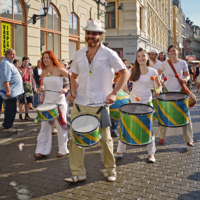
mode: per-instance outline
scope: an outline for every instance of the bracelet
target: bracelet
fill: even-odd
[[[160,92],[160,89],[156,89],[156,90],[160,95],[161,90]]]

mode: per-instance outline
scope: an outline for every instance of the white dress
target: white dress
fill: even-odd
[[[65,100],[65,95],[57,92],[50,92],[53,91],[60,91],[63,87],[63,77],[53,76],[49,76],[51,77],[47,77],[43,78],[44,90],[52,90],[50,91],[45,91],[45,98],[43,103],[54,103],[59,104],[64,119],[66,122],[66,116],[68,108],[67,104]],[[37,145],[35,153],[39,153],[43,155],[47,155],[50,154],[52,143],[52,127],[49,123],[48,121],[42,121],[41,124],[41,129],[39,134],[37,138]],[[67,146],[68,139],[68,135],[67,131],[62,128],[59,123],[57,119],[55,119],[55,124],[58,132],[57,137],[58,135],[58,146],[59,150],[58,153],[65,155],[69,153]]]
[[[140,97],[141,101],[140,102],[136,101],[134,97],[130,96],[130,99],[131,103],[140,103],[147,104],[152,100],[151,87],[151,82],[150,77],[152,76],[156,77],[158,74],[156,70],[152,68],[148,67],[148,73],[145,75],[140,75],[140,78],[135,82],[134,82],[132,91],[130,92],[133,94],[139,97]],[[155,141],[155,137],[153,134],[152,138],[152,142],[149,144],[147,146],[148,155],[154,155],[156,150]],[[118,141],[118,145],[117,152],[119,153],[123,153],[125,150],[126,152],[126,144],[122,143],[119,139]]]

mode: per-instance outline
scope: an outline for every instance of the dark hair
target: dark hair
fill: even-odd
[[[160,52],[158,58],[159,61],[160,59],[160,54],[164,54],[164,61],[168,58],[166,53],[162,52]]]
[[[130,77],[130,81],[134,81],[134,82],[138,80],[140,77],[141,71],[140,70],[140,66],[137,60],[137,54],[142,51],[143,51],[148,55],[147,51],[145,49],[141,48],[139,48],[139,50],[137,52],[136,56],[136,60],[132,69],[132,72]],[[149,61],[148,59],[146,65],[149,66]]]
[[[23,60],[21,61],[30,60],[29,57],[25,56],[21,59]]]
[[[170,50],[170,49],[174,47],[175,48],[179,51],[179,49],[177,45],[170,45],[168,48],[168,54]]]
[[[102,44],[107,47],[110,48],[110,44],[107,42],[103,42]]]
[[[126,58],[122,58],[123,63],[124,62],[127,61],[129,64],[129,62]]]
[[[17,63],[18,62],[20,61],[16,59],[14,59],[13,64]]]

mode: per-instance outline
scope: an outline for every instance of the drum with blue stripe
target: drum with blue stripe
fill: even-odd
[[[38,119],[42,121],[47,121],[52,120],[58,118],[59,114],[58,110],[58,106],[55,104],[43,104],[37,107],[37,109]]]
[[[89,147],[94,145],[98,143],[101,138],[100,127],[100,123],[97,117],[92,115],[86,114],[78,116],[77,117],[73,119],[71,125],[73,138],[76,145],[83,147]]]
[[[130,104],[121,106],[119,110],[120,112],[120,128],[119,137],[120,141],[126,144],[133,145],[145,145],[149,144],[152,140],[153,130],[153,118],[154,108],[151,106],[144,104],[136,103],[132,103]]]
[[[128,104],[129,102],[129,98],[130,98],[128,94],[122,90],[120,90],[117,95],[116,100],[110,107],[110,117],[115,120],[118,121],[120,120],[120,116],[119,111],[120,106],[125,105],[123,104]]]
[[[187,125],[189,122],[189,97],[187,94],[176,92],[166,92],[168,93],[163,93],[158,96],[158,123],[163,126],[168,127],[179,127]]]

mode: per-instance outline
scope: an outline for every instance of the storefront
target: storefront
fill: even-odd
[[[97,19],[97,3],[93,0],[86,0],[88,1],[80,0],[69,1],[63,0],[51,0],[51,2],[47,16],[38,20],[33,26],[31,18],[35,14],[39,15],[44,13],[41,1],[37,0],[0,0],[0,25],[1,43],[0,48],[1,56],[5,54],[6,49],[11,48],[15,49],[16,53],[16,58],[20,60],[24,56],[28,56],[34,66],[41,57],[42,52],[49,50],[53,51],[59,59],[72,60],[76,51],[85,46],[85,34],[83,28],[91,15],[93,19]],[[104,16],[102,15],[100,19],[104,28]],[[105,8],[101,5],[100,6],[100,10]]]

